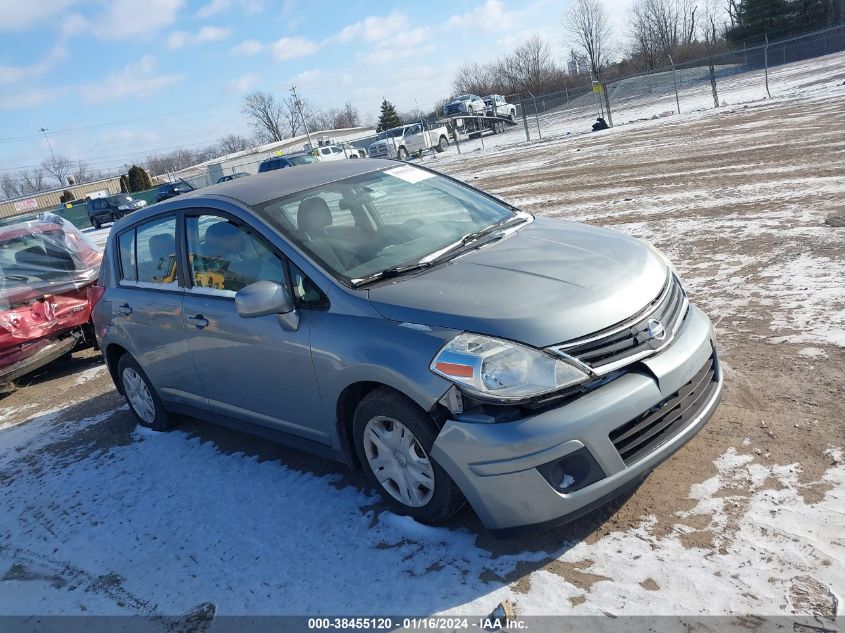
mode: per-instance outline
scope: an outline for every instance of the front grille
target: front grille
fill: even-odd
[[[653,451],[673,437],[697,417],[710,400],[713,392],[718,386],[716,376],[717,361],[715,353],[694,377],[677,391],[635,419],[612,431],[609,436],[624,462],[629,466]]]
[[[604,373],[634,360],[634,357],[640,358],[660,349],[671,341],[676,330],[685,317],[688,305],[681,284],[675,276],[671,275],[669,280],[659,295],[635,318],[625,325],[612,327],[579,340],[555,347],[555,350],[577,358],[598,373]],[[662,325],[664,336],[655,336],[655,321]]]
[[[446,106],[446,114],[457,114],[461,113],[464,109],[461,104],[451,104]]]

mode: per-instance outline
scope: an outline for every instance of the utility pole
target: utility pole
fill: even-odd
[[[310,147],[311,147],[313,151],[314,147],[315,147],[311,138],[307,122],[305,119],[302,109],[302,105],[297,95],[295,85],[291,85],[290,91],[293,97],[295,105],[299,113],[303,123]]]
[[[56,162],[54,154],[48,137],[46,133],[48,129],[43,127],[38,130],[43,133],[49,149],[50,151],[54,166]]]

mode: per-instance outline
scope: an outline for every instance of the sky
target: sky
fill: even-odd
[[[284,98],[293,83],[304,98],[320,108],[339,107],[349,99],[365,120],[374,120],[383,97],[403,111],[428,108],[449,93],[454,71],[464,62],[482,62],[508,52],[535,33],[547,40],[561,65],[568,49],[563,26],[568,0],[433,0],[422,2],[395,2],[271,0],[0,0],[0,174],[37,165],[51,155],[47,140],[55,153],[86,162],[93,169],[114,169],[178,147],[201,147],[229,133],[249,135],[250,129],[239,107],[246,92],[263,89]],[[615,29],[621,33],[630,0],[604,0]]]

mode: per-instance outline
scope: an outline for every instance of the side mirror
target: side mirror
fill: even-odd
[[[249,285],[238,291],[235,296],[235,304],[238,314],[243,318],[253,318],[276,314],[283,329],[294,331],[298,329],[299,323],[299,315],[295,309],[294,301],[286,287],[276,282],[264,280]]]

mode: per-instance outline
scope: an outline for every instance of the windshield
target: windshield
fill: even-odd
[[[412,166],[402,166],[355,176],[259,205],[256,211],[348,286],[390,268],[421,262],[428,256],[435,256],[468,235],[514,218],[516,214],[505,205],[458,183]]]
[[[132,197],[128,195],[118,195],[110,197],[110,201],[115,204],[125,204],[133,201]]]
[[[466,102],[471,100],[472,99],[472,95],[463,95],[456,98],[456,101],[462,102]]]
[[[312,163],[316,163],[320,161],[312,155],[300,155],[298,156],[289,156],[288,158],[289,162],[293,165],[302,165]]]

